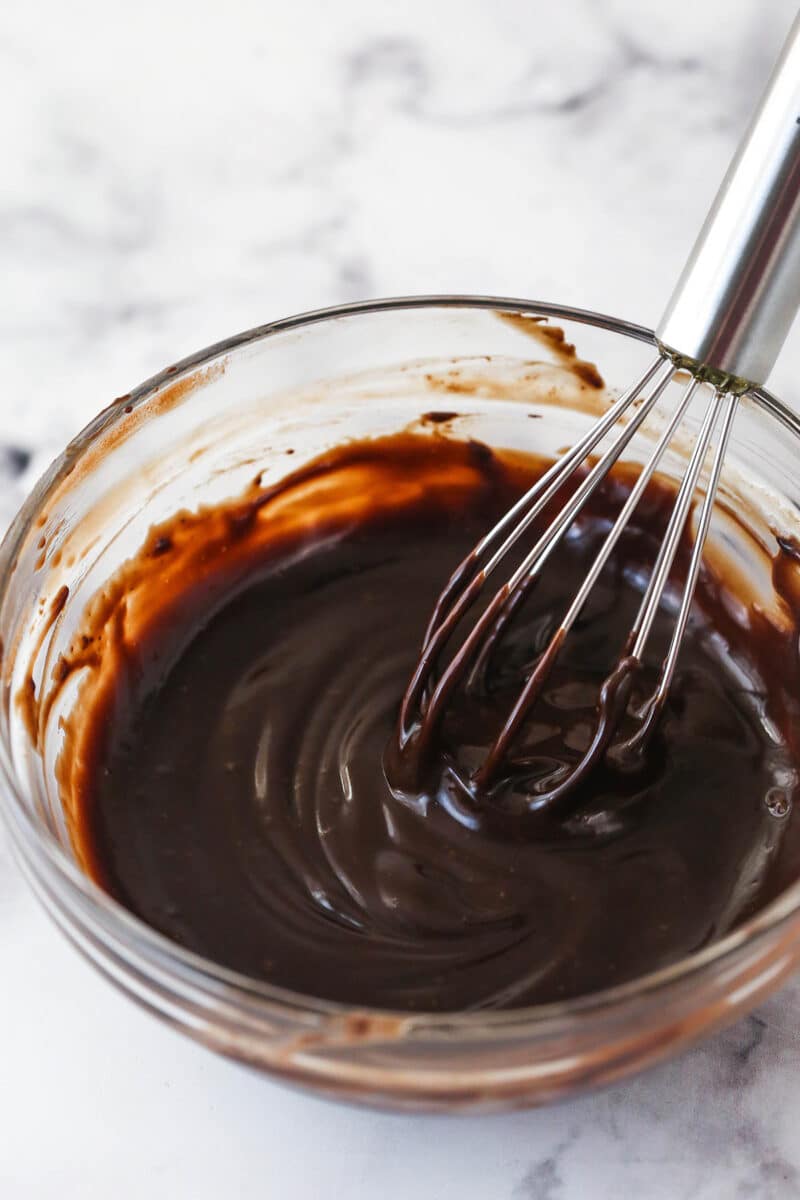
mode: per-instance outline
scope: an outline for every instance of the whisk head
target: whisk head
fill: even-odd
[[[672,360],[663,352],[572,448],[566,451],[499,520],[459,565],[439,597],[424,637],[420,656],[401,705],[397,741],[399,752],[418,767],[432,754],[435,737],[455,690],[482,678],[501,640],[555,551],[663,395],[678,371]],[[587,747],[574,764],[530,790],[530,810],[558,809],[597,764],[609,757],[618,765],[630,764],[647,744],[669,692],[690,611],[726,449],[739,395],[714,388],[711,392],[663,537],[628,636],[599,690],[594,728]],[[690,376],[580,585],[530,671],[498,734],[466,784],[474,797],[490,792],[548,679],[563,646],[653,476],[703,384]],[[703,468],[712,445],[712,459],[668,648],[648,697],[636,707],[634,730],[622,741],[614,740],[629,709],[633,688],[693,504]],[[534,543],[486,604],[487,582],[533,527]],[[485,605],[467,632],[447,656],[472,608]],[[543,529],[541,519],[576,480],[577,485]],[[591,456],[605,439],[609,442],[596,459]]]

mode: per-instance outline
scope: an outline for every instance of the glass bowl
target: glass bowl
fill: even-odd
[[[258,473],[266,483],[344,439],[395,432],[434,408],[459,411],[453,434],[552,453],[571,443],[607,400],[586,371],[576,373],[558,337],[541,331],[557,324],[584,360],[596,361],[612,393],[634,380],[654,355],[651,331],[589,312],[512,299],[449,296],[389,300],[322,311],[270,324],[219,343],[177,364],[111,404],[73,441],[34,489],[0,547],[0,631],[3,673],[0,749],[3,813],[19,862],[45,907],[74,945],[109,979],[143,1006],[210,1048],[300,1086],[371,1105],[406,1109],[493,1110],[538,1104],[620,1078],[677,1051],[756,1004],[785,978],[800,957],[800,882],[735,931],[665,970],[570,1002],[493,1013],[413,1014],[351,1008],[268,986],[186,952],[134,918],[87,878],[72,846],[55,767],[76,685],[59,690],[36,740],[23,696],[30,676],[40,700],[90,598],[143,542],[149,527],[178,510],[239,495]],[[800,534],[800,423],[778,400],[762,391],[744,400],[734,428],[712,540],[730,538],[722,510],[735,510],[757,542],[769,550],[774,531]],[[668,474],[681,471],[684,451],[679,443],[662,465]],[[638,434],[625,457],[643,454],[650,434]]]

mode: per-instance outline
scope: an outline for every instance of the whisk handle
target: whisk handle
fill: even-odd
[[[656,332],[660,342],[672,352],[729,376],[757,384],[765,383],[800,305],[800,14],[788,36],[760,104],[738,148]]]

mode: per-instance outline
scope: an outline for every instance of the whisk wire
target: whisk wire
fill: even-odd
[[[601,483],[608,470],[643,423],[672,378],[675,369],[671,361],[661,354],[593,427],[535,483],[474,548],[470,555],[457,567],[439,599],[423,640],[422,654],[400,708],[400,741],[402,746],[411,732],[413,710],[418,705],[425,710],[427,732],[432,730],[445,701],[464,669],[468,666],[492,623],[497,620],[506,601],[519,594],[519,587],[534,569],[539,570],[583,503]],[[488,578],[565,482],[632,405],[639,399],[643,400],[632,419],[620,427],[617,436],[580,485],[559,517],[551,524],[505,585],[500,589],[450,663],[430,695],[425,695],[438,655],[466,611],[473,605]],[[478,566],[481,556],[500,538],[510,524],[513,528],[483,566]],[[655,380],[651,390],[642,395],[642,391]]]
[[[642,468],[601,549],[584,579],[562,623],[565,632],[571,628],[581,611],[600,574],[628,523],[667,448],[684,418],[700,385],[697,380],[692,379],[686,388],[684,394],[673,415],[660,437],[651,455]]]
[[[618,398],[603,417],[588,430],[585,435],[563,454],[478,542],[452,575],[439,598],[423,639],[424,648],[435,634],[470,571],[474,574],[480,571],[482,582],[486,580],[535,518],[553,498],[577,465],[584,461],[592,451],[658,375],[656,386],[663,388],[675,372],[674,364],[662,354],[651,363],[641,377]],[[483,566],[479,567],[480,559],[508,528],[512,532]]]
[[[632,627],[632,652],[635,657],[642,658],[680,542],[703,465],[724,398],[724,393],[715,392],[708,406],[685,473],[682,479],[662,543]]]
[[[629,407],[639,399],[644,399],[633,421],[621,427],[617,437],[606,453],[607,458],[618,445],[620,450],[628,442],[662,393],[675,371],[673,364],[662,355],[654,361],[639,381],[621,397],[572,449],[567,451],[529,492],[524,495],[478,544],[475,551],[479,556],[508,526],[510,516],[520,517],[509,536],[493,554],[483,569],[487,578],[531,524],[558,492],[563,483],[580,463],[584,462],[606,435],[620,420]],[[651,393],[641,396],[654,377],[656,382]]]
[[[613,712],[606,711],[603,706],[589,748],[566,778],[547,794],[550,802],[584,773],[610,740],[627,696],[619,685],[638,668],[681,539],[707,451],[721,412],[724,408],[723,428],[714,456],[711,473],[695,537],[674,631],[655,691],[640,710],[640,729],[619,748],[626,754],[641,747],[648,736],[671,683],[696,584],[727,443],[736,407],[736,396],[715,392],[706,412],[655,563],[627,645],[600,691],[610,695],[620,693]],[[635,483],[565,615],[520,694],[505,725],[489,749],[486,759],[474,778],[479,788],[488,786],[544,686],[569,631],[579,615],[652,476],[688,410],[699,387],[699,381],[692,379]]]
[[[703,550],[709,529],[727,447],[738,403],[738,396],[732,393],[718,395],[717,412],[722,406],[721,430],[714,453],[710,475],[699,517],[680,605],[668,652],[663,664],[657,691],[653,699],[654,703],[661,704],[671,685],[683,637],[689,617],[692,600],[700,570]]]
[[[471,665],[468,688],[490,659],[496,643],[535,582],[549,557],[658,402],[676,373],[672,362],[661,355],[590,431],[569,451],[504,515],[453,573],[426,632],[421,657],[402,704],[400,724],[401,747],[413,737],[422,756],[443,714],[448,698]],[[653,693],[638,713],[637,731],[613,752],[640,749],[653,726],[672,679],[695,588],[737,397],[716,389],[707,407],[670,518],[626,645],[601,688],[597,722],[588,747],[579,760],[530,803],[533,808],[557,802],[608,751],[631,696],[634,674],[639,670],[651,629],[674,563],[714,433],[721,419],[722,426],[712,463],[671,641]],[[549,677],[563,645],[701,387],[699,379],[691,378],[637,477],[578,590],[527,679],[507,719],[471,780],[476,791],[489,787]],[[475,602],[491,574],[526,530],[616,424],[615,436],[492,599],[436,680],[437,658],[465,614]],[[637,411],[625,422],[619,420],[635,402]]]

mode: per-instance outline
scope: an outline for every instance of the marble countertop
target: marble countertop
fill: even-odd
[[[297,7],[270,0],[229,0],[224,7],[169,0],[114,6],[99,0],[6,0],[0,11],[0,262],[0,526],[6,522],[44,465],[97,409],[162,366],[226,334],[294,311],[384,294],[467,291],[547,298],[654,323],[794,10],[791,0],[678,0],[659,6],[630,0],[493,0],[352,0]],[[284,1090],[177,1037],[112,991],[55,932],[24,884],[0,835],[0,935],[3,945],[0,1194],[3,1198],[274,1197],[297,1200],[347,1194],[354,1200],[457,1197],[461,1200],[604,1200],[630,1194],[654,1200],[782,1199],[800,1194],[800,1044],[796,1018],[800,984],[792,984],[748,1018],[676,1061],[610,1091],[548,1110],[479,1120],[378,1115],[339,1107]],[[795,330],[773,377],[775,390],[800,407],[800,337]]]

